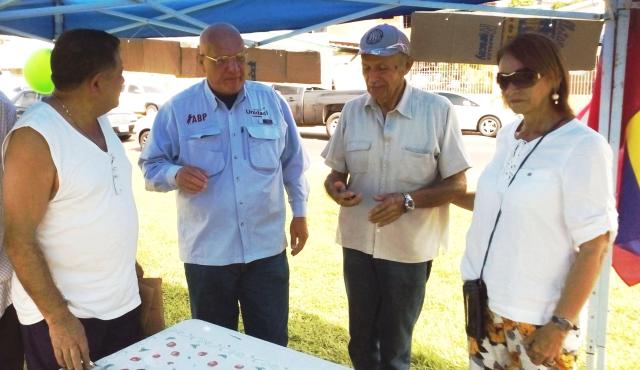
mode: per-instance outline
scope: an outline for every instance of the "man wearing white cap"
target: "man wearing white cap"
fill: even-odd
[[[347,103],[343,110],[337,130],[322,154],[332,171],[324,182],[327,192],[340,206],[337,240],[343,247],[344,278],[349,305],[349,353],[355,369],[409,369],[412,333],[423,304],[426,284],[432,264],[440,246],[447,243],[449,202],[467,190],[465,172],[470,166],[464,151],[460,129],[451,105],[445,98],[413,88],[403,79],[413,65],[408,38],[393,26],[382,24],[374,27],[365,33],[360,42],[362,69],[368,93]]]

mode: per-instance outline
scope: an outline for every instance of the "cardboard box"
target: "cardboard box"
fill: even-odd
[[[150,39],[121,39],[120,51],[124,69],[128,71],[147,72],[168,74],[179,75],[181,71],[181,51],[179,42],[154,40]]]
[[[179,77],[203,77],[206,75],[198,62],[198,48],[192,48],[182,47],[181,50],[181,71]]]
[[[280,50],[249,48],[247,50],[248,54],[245,68],[246,72],[246,79],[251,80],[267,82],[283,82],[294,83],[317,84],[321,82],[321,77],[320,54],[317,52],[291,52]],[[180,77],[203,77],[204,73],[197,60],[197,48],[182,48]]]
[[[310,84],[321,84],[321,58],[319,52],[287,52],[286,67],[286,81],[281,82],[290,82]]]
[[[282,50],[274,50],[266,49],[250,48],[246,50],[248,51],[246,70],[246,80],[277,82],[282,82],[286,81],[287,73],[287,52]]]
[[[519,34],[535,32],[545,35],[557,42],[570,70],[590,70],[594,68],[597,48],[603,24],[601,21],[537,18],[524,18],[445,12],[417,12],[412,15],[412,29],[411,36],[413,57],[417,60],[435,62],[486,64],[496,64],[497,52],[502,46]]]
[[[180,77],[205,77],[204,72],[198,62],[198,48],[181,48],[179,42],[144,39],[121,39],[121,54],[124,69],[128,71],[161,73],[174,75]],[[303,52],[291,52],[280,50],[249,48],[246,69],[246,79],[267,82],[281,82],[315,84],[321,83],[321,76],[320,53],[311,51]]]
[[[249,48],[248,52],[247,65],[246,69],[247,73],[246,80],[252,80],[270,82],[284,82],[293,83],[316,84],[321,83],[321,77],[320,54],[317,52],[291,52],[280,50]]]

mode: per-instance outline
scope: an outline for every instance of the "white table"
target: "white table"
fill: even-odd
[[[280,346],[200,320],[186,320],[96,362],[96,364],[106,370],[119,370],[123,369],[136,370],[140,369],[153,370],[229,369],[260,370],[344,370],[348,368],[284,347]]]

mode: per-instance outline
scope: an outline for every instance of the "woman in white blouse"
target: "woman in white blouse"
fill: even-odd
[[[481,276],[487,287],[486,335],[481,341],[469,337],[470,369],[574,369],[579,335],[578,324],[581,312],[597,279],[606,251],[617,230],[617,217],[613,192],[611,151],[606,141],[598,134],[577,120],[568,104],[568,74],[556,45],[545,36],[523,33],[501,49],[498,55],[499,72],[497,78],[505,103],[523,118],[503,128],[498,134],[495,156],[480,176],[476,193],[469,193],[453,203],[474,212],[467,236],[467,244],[461,266],[464,281],[477,279]]]

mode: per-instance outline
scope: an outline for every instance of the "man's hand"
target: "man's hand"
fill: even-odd
[[[554,325],[550,323],[539,328],[523,340],[524,347],[528,356],[534,365],[543,365],[551,368],[555,363],[555,360],[559,355],[561,351],[563,343],[567,333]]]
[[[375,224],[379,227],[382,227],[391,223],[398,219],[406,211],[404,205],[404,197],[398,193],[389,193],[373,196],[373,200],[381,202],[369,211],[369,221]]]
[[[294,217],[291,222],[290,227],[290,232],[291,254],[294,256],[298,254],[304,247],[308,238],[308,232],[307,225],[305,217]]]
[[[136,275],[138,279],[142,279],[144,276],[144,270],[140,264],[139,264],[137,260],[136,259],[135,265]]]
[[[207,175],[205,171],[199,168],[191,166],[184,166],[177,171],[176,178],[176,184],[178,188],[182,191],[193,194],[199,193],[203,191],[207,188],[208,180]]]
[[[70,370],[83,370],[89,368],[90,358],[88,344],[84,329],[80,321],[67,310],[58,318],[47,320],[52,345],[55,357],[60,367]]]
[[[362,201],[362,194],[360,193],[357,194],[347,189],[345,183],[341,181],[336,181],[327,188],[328,192],[331,197],[340,205],[344,207],[350,207],[354,206],[358,204]]]

